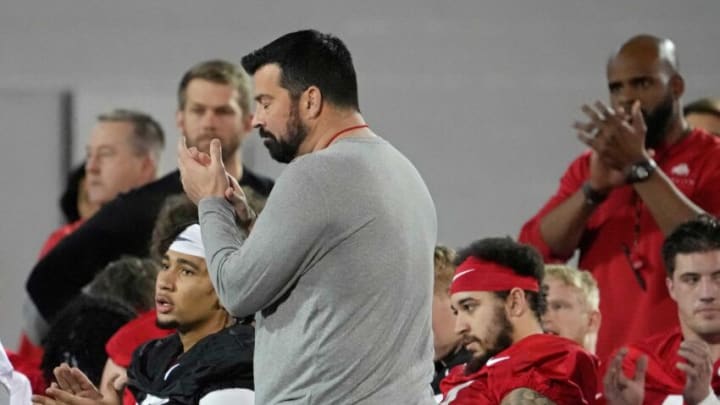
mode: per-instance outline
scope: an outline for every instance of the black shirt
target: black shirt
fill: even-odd
[[[179,171],[177,170],[156,181],[121,195],[105,205],[92,217],[75,231],[61,240],[59,244],[37,263],[31,273],[26,286],[31,299],[42,316],[49,322],[68,303],[110,262],[119,258],[123,255],[147,256],[149,249],[149,243],[156,218],[166,198],[183,192]],[[253,189],[263,196],[268,196],[274,184],[273,180],[258,175],[243,166],[243,175],[239,183]]]

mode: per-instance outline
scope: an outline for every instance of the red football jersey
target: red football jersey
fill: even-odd
[[[499,404],[506,395],[518,388],[529,388],[559,404],[595,404],[598,380],[598,362],[595,356],[586,351],[574,341],[553,335],[537,334],[524,338],[493,357],[479,371],[465,376],[463,365],[455,367],[441,383],[443,398],[442,404],[473,404]]]
[[[628,346],[628,353],[623,360],[622,368],[626,376],[634,376],[637,359],[643,355],[648,356],[648,364],[645,382],[645,394],[643,404],[648,405],[657,405],[674,403],[681,404],[685,381],[685,373],[676,368],[676,363],[686,361],[678,355],[678,350],[683,338],[679,328],[675,328],[671,331],[655,335],[638,343]],[[716,395],[720,394],[720,359],[713,366],[713,374],[711,384]],[[606,371],[603,366],[603,375]]]

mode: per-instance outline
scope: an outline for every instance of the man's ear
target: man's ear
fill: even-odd
[[[506,308],[508,317],[517,317],[523,315],[527,309],[528,305],[525,293],[522,289],[518,288],[513,288],[508,295],[506,299]]]
[[[676,295],[674,291],[674,284],[673,280],[669,277],[666,277],[665,282],[666,280],[666,285],[669,294],[672,299],[677,302]]]
[[[241,119],[241,133],[240,137],[241,141],[244,141],[250,134],[253,128],[252,124],[253,122],[253,114],[244,114],[243,112],[243,115]]]
[[[253,128],[252,123],[254,115],[250,113],[243,116],[243,122],[242,120],[243,126],[243,131],[249,133]]]
[[[141,171],[145,179],[149,179],[151,181],[156,177],[158,169],[158,164],[157,160],[152,153],[148,153],[143,159],[141,165]]]
[[[175,119],[176,127],[182,133],[183,133],[184,121],[184,112],[181,110],[177,110]]]
[[[323,105],[323,96],[320,90],[317,86],[309,86],[303,93],[300,102],[300,108],[305,111],[306,118],[310,119],[314,119],[318,117],[322,111]]]
[[[684,80],[682,76],[678,74],[673,74],[670,79],[670,88],[672,92],[675,99],[679,99],[684,93],[685,88],[685,84]]]
[[[588,321],[589,332],[597,333],[600,327],[601,323],[601,315],[600,311],[596,310],[592,310],[589,314]]]

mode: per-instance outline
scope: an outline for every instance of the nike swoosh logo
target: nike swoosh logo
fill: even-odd
[[[471,269],[465,270],[455,275],[454,276],[452,280],[453,282],[455,281],[462,276],[470,272],[475,271],[474,267],[473,269]]]
[[[164,380],[167,380],[171,372],[181,364],[178,363],[170,367],[167,371],[164,376]]]
[[[511,357],[509,356],[503,356],[505,357],[492,358],[487,360],[486,365],[487,366],[492,366],[497,363],[507,360]]]

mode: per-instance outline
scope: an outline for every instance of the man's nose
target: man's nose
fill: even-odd
[[[264,110],[261,108],[257,108],[254,114],[253,115],[251,122],[252,127],[257,128],[263,127],[265,124]]]
[[[719,289],[718,282],[709,278],[701,278],[699,283],[700,299],[707,302],[713,302],[717,297]]]
[[[166,270],[164,271],[160,271],[157,276],[156,283],[158,289],[163,290],[172,290],[174,285],[175,279],[174,271]]]
[[[91,154],[89,154],[86,159],[85,168],[86,172],[97,172],[99,169],[98,159],[95,155]]]
[[[202,117],[201,123],[204,128],[215,128],[217,124],[217,116],[214,112],[210,110],[206,110]]]
[[[464,316],[462,314],[458,313],[455,317],[454,326],[454,332],[459,335],[462,334],[467,331],[468,327],[467,328],[467,323]]]

